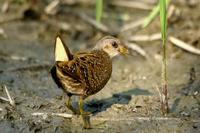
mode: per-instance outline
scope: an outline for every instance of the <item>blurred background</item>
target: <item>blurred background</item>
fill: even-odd
[[[131,51],[131,55],[124,57],[118,57],[113,60],[113,71],[112,78],[103,90],[96,95],[89,98],[85,105],[85,109],[95,113],[94,117],[91,121],[94,128],[84,132],[194,132],[200,132],[200,57],[200,0],[184,0],[168,1],[167,14],[167,31],[168,36],[167,43],[167,73],[169,88],[169,101],[170,111],[169,116],[174,119],[157,119],[149,121],[149,117],[162,117],[160,110],[160,101],[158,88],[161,86],[161,80],[162,42],[160,32],[160,24],[159,17],[158,0],[103,0],[100,7],[95,0],[0,0],[0,84],[7,86],[16,103],[16,109],[14,109],[6,102],[0,100],[0,131],[9,132],[82,132],[81,123],[77,118],[68,119],[57,117],[49,117],[45,118],[37,117],[33,117],[30,113],[37,112],[64,112],[71,113],[65,106],[65,95],[54,83],[48,71],[54,63],[54,57],[53,48],[56,34],[61,34],[66,44],[72,52],[87,50],[93,48],[98,39],[106,35],[112,35],[121,39]],[[0,96],[6,97],[5,89],[1,86],[0,91]],[[145,119],[138,119],[145,116]],[[100,12],[96,9],[100,8]]]

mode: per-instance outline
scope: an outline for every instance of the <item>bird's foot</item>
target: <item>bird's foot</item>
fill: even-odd
[[[82,116],[83,122],[83,128],[88,129],[92,128],[91,127],[90,120],[90,114],[92,113],[88,112],[85,112],[83,109],[83,98],[81,97],[78,103],[79,107],[79,111],[81,116]]]
[[[81,117],[82,115],[83,123],[83,128],[86,129],[91,129],[90,116],[88,115],[83,115],[82,113]]]

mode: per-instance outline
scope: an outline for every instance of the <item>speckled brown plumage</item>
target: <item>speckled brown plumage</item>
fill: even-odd
[[[84,128],[90,128],[90,122],[85,117],[88,113],[83,111],[82,104],[83,106],[83,100],[87,97],[96,93],[102,89],[106,84],[111,76],[112,70],[112,58],[119,54],[126,54],[127,50],[121,43],[118,39],[110,36],[107,36],[98,41],[96,45],[93,50],[86,52],[78,52],[72,55],[70,51],[67,47],[63,42],[60,37],[56,37],[55,50],[55,63],[51,70],[51,74],[53,79],[59,88],[63,89],[67,93],[68,97],[67,103],[67,107],[75,113],[78,111],[71,105],[71,96],[76,95],[80,96],[78,113],[80,113],[83,119],[84,124]]]
[[[73,55],[73,59],[67,62],[56,62],[54,67],[51,69],[52,76],[59,87],[63,89],[68,95],[81,95],[85,98],[90,95],[92,95],[96,93],[102,89],[105,86],[109,79],[111,75],[112,71],[112,62],[108,54],[102,50],[93,50],[93,51],[86,53],[77,53]]]

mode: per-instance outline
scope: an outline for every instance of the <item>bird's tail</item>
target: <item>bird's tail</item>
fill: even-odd
[[[54,49],[55,57],[55,61],[67,61],[71,60],[72,56],[72,55],[69,50],[67,46],[65,45],[60,36],[57,36],[55,40],[55,45]]]

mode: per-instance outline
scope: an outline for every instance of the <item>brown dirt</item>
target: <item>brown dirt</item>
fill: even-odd
[[[64,10],[57,13],[59,15],[48,17],[42,14],[42,18],[36,19],[35,17],[30,20],[25,19],[17,20],[1,23],[0,28],[4,29],[6,36],[0,36],[0,85],[7,85],[10,92],[16,102],[16,108],[11,107],[7,102],[0,101],[0,106],[3,110],[0,113],[0,132],[8,133],[19,132],[86,132],[114,132],[118,133],[129,132],[139,132],[143,133],[148,132],[175,132],[196,133],[200,132],[200,57],[182,50],[169,43],[167,47],[168,61],[168,70],[169,96],[170,113],[166,117],[162,116],[159,110],[160,109],[159,94],[155,87],[160,85],[161,65],[161,41],[145,42],[136,42],[148,53],[148,60],[133,52],[133,56],[118,57],[113,60],[113,72],[112,77],[109,82],[103,90],[97,94],[88,98],[85,105],[85,110],[91,111],[95,115],[91,116],[92,129],[88,130],[82,129],[82,124],[81,120],[77,115],[70,119],[58,117],[47,117],[45,118],[32,116],[31,113],[36,112],[47,112],[72,113],[65,107],[65,94],[55,85],[50,76],[49,71],[54,59],[53,54],[53,46],[54,38],[57,32],[62,32],[64,39],[72,51],[83,50],[93,47],[96,40],[105,34],[86,23],[71,12],[63,13],[66,10],[84,12],[94,17],[94,6],[83,4],[76,4],[72,6],[66,5],[60,9]],[[174,15],[168,25],[168,31],[169,35],[175,36],[191,44],[197,48],[200,48],[200,26],[199,22],[200,16],[200,4],[193,5],[183,0],[179,0],[173,3],[180,12]],[[143,17],[149,13],[145,11],[110,6],[106,5],[104,11],[103,23],[114,29],[127,23]],[[157,18],[150,26],[145,29],[118,34],[122,37],[126,37],[137,34],[151,34],[159,32],[159,22]],[[27,8],[26,3],[24,7],[18,3],[11,3],[9,13],[1,13],[1,19],[5,20],[17,15],[21,16]],[[190,70],[194,68],[196,77],[190,81]],[[63,28],[59,22],[66,22],[70,28]],[[5,91],[0,87],[0,96],[6,97]],[[76,106],[77,99],[75,96],[73,105]],[[128,16],[128,20],[123,20],[124,16]],[[42,8],[43,4],[38,6]]]

